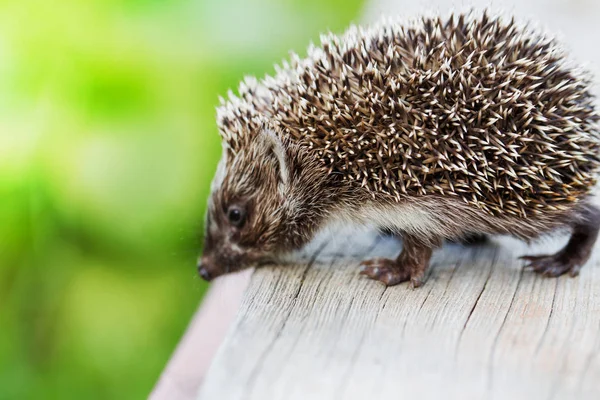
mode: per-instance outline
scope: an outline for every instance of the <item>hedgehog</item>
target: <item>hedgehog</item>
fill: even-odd
[[[390,232],[402,239],[402,250],[396,259],[378,258],[362,261],[360,273],[390,286],[407,280],[414,288],[423,284],[432,252],[446,240],[457,240],[468,235],[511,235],[527,242],[555,231],[571,230],[568,244],[554,254],[524,257],[525,267],[546,276],[577,275],[590,256],[600,225],[600,211],[589,201],[599,165],[600,126],[589,74],[572,64],[556,40],[512,19],[473,13],[427,17],[405,24],[387,19],[367,28],[353,26],[342,35],[322,35],[320,46],[310,45],[305,59],[293,54],[276,69],[276,74],[260,80],[249,77],[217,109],[217,121],[224,149],[212,185],[205,221],[204,250],[198,264],[199,275],[207,280],[241,269],[270,263],[304,246],[319,232],[335,222],[353,226],[369,226]]]

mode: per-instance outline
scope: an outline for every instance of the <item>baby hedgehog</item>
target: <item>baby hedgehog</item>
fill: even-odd
[[[470,234],[509,234],[527,241],[560,228],[570,228],[573,233],[566,247],[552,255],[525,257],[530,268],[546,276],[575,275],[590,256],[600,225],[600,211],[588,202],[599,164],[600,130],[589,78],[568,63],[555,41],[518,24],[485,14],[452,15],[448,19],[424,18],[408,26],[386,21],[368,29],[352,27],[343,36],[325,35],[320,47],[310,46],[305,60],[295,55],[276,70],[276,75],[259,81],[249,77],[240,85],[238,97],[230,93],[217,110],[218,124],[223,140],[223,155],[213,182],[207,214],[204,253],[198,265],[200,275],[208,280],[222,274],[266,263],[309,242],[319,230],[334,221],[374,226],[402,237],[403,250],[396,260],[378,258],[364,262],[360,272],[389,286],[408,280],[414,286],[421,286],[433,250],[445,239],[457,239]]]

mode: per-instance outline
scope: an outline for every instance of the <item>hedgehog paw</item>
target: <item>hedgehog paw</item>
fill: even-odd
[[[561,253],[553,255],[529,256],[523,256],[519,258],[525,260],[528,262],[523,268],[529,269],[548,277],[557,277],[566,273],[568,273],[573,277],[578,275],[582,264],[578,262],[576,258],[563,257]]]
[[[372,279],[377,280],[383,283],[387,286],[392,286],[410,280],[413,287],[418,287],[422,285],[423,281],[422,276],[411,277],[411,269],[396,260],[381,258],[374,258],[374,259],[363,261],[361,264],[360,274],[365,275]]]

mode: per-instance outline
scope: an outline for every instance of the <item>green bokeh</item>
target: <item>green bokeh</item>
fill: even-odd
[[[340,31],[360,13],[361,0],[174,0],[17,0],[0,2],[0,399],[123,399],[146,398],[207,287],[196,276],[194,263],[199,249],[203,212],[211,178],[220,154],[219,138],[213,119],[219,94],[224,94],[247,74],[263,76],[292,49],[302,54],[310,40],[317,41],[319,33],[326,30]]]

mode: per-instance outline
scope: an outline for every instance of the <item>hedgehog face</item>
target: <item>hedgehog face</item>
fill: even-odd
[[[262,264],[271,261],[274,255],[285,250],[286,242],[282,234],[287,220],[286,195],[288,184],[288,168],[283,143],[271,132],[266,130],[257,134],[253,141],[234,154],[230,149],[226,148],[214,179],[205,222],[205,234],[204,251],[198,265],[199,274],[205,279],[209,280],[223,274]]]

